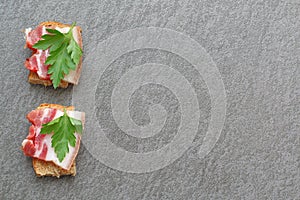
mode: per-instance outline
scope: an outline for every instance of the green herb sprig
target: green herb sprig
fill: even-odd
[[[42,125],[42,130],[41,128],[40,134],[49,134],[53,133],[53,135],[51,138],[51,146],[53,147],[56,154],[60,162],[62,162],[65,157],[68,152],[69,154],[69,148],[68,144],[70,144],[70,146],[75,147],[76,143],[76,141],[75,132],[81,134],[82,134],[82,123],[81,121],[68,116],[66,110],[64,110],[64,115],[47,123]]]
[[[73,36],[72,31],[75,26],[75,23],[73,23],[70,29],[67,33],[61,33],[60,31],[53,29],[46,29],[49,34],[43,35],[41,40],[39,40],[35,45],[34,43],[33,48],[44,50],[49,49],[49,54],[50,54],[47,58],[45,62],[46,65],[50,65],[47,73],[51,75],[50,78],[53,83],[53,88],[57,88],[65,75],[69,74],[69,70],[75,70],[80,61],[82,54],[82,50],[78,44],[75,40]]]

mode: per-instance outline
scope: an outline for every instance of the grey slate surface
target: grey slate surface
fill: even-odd
[[[1,127],[0,131],[1,175],[0,199],[184,199],[300,199],[300,71],[299,67],[300,51],[300,2],[271,0],[263,1],[122,1],[103,1],[99,2],[85,1],[46,1],[42,3],[35,1],[5,1],[0,2],[1,68]],[[30,159],[24,156],[20,150],[21,141],[26,137],[29,124],[24,116],[42,102],[69,105],[72,100],[72,88],[56,90],[27,84],[27,71],[23,66],[23,62],[30,54],[29,49],[23,49],[24,41],[21,30],[26,27],[33,27],[45,20],[54,20],[67,23],[75,21],[82,26],[85,58],[91,53],[99,43],[117,33],[139,27],[158,27],[171,29],[189,36],[200,44],[212,58],[220,72],[226,90],[227,102],[226,120],[220,137],[213,149],[205,158],[199,158],[198,150],[207,127],[211,106],[207,88],[200,75],[192,71],[193,67],[173,53],[154,49],[143,49],[125,54],[109,66],[105,77],[101,81],[96,95],[102,107],[99,111],[101,116],[106,116],[110,102],[106,98],[112,86],[110,81],[119,78],[118,70],[131,64],[153,62],[168,64],[175,63],[186,67],[181,72],[192,82],[198,97],[202,119],[194,145],[173,163],[156,171],[138,174],[122,172],[106,166],[94,158],[83,143],[79,152],[77,165],[78,173],[76,177],[50,178],[36,178],[32,169]],[[100,121],[107,132],[107,137],[117,145],[129,151],[137,152],[156,150],[171,141],[180,120],[176,99],[167,88],[155,85],[147,85],[133,94],[130,109],[134,121],[141,126],[150,122],[146,110],[141,107],[150,105],[158,99],[163,99],[173,121],[168,124],[168,131],[162,133],[152,141],[134,139],[116,131],[116,126],[109,117]],[[84,65],[88,60],[83,61],[85,71],[90,67]]]

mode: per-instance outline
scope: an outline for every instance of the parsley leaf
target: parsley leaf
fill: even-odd
[[[42,125],[42,130],[41,128],[40,134],[49,134],[53,133],[51,144],[60,162],[62,162],[66,155],[69,151],[69,147],[68,144],[70,144],[70,146],[75,147],[76,143],[76,138],[74,134],[75,132],[81,134],[82,132],[82,122],[79,120],[72,118],[67,115],[66,110],[64,110],[64,115],[47,123]]]
[[[79,62],[82,55],[82,50],[78,44],[75,40],[73,36],[72,31],[76,23],[73,23],[70,29],[67,33],[61,33],[60,31],[53,29],[46,29],[49,34],[43,35],[41,40],[39,40],[35,45],[34,43],[33,48],[44,50],[49,49],[49,55],[46,60],[45,64],[50,66],[48,70],[48,74],[51,74],[50,79],[52,80],[54,88],[57,88],[65,75],[69,74],[69,70],[75,70]]]

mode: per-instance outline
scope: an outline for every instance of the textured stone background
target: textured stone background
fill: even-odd
[[[1,118],[0,141],[1,164],[0,168],[1,188],[0,199],[138,199],[300,199],[300,71],[299,67],[300,49],[300,2],[271,0],[259,1],[197,1],[162,1],[104,1],[97,3],[90,1],[46,1],[42,3],[35,1],[2,1],[0,7],[1,27],[0,31],[1,41],[0,55],[1,59]],[[116,33],[134,28],[151,26],[168,28],[184,33],[199,42],[208,52],[216,64],[222,76],[227,95],[227,112],[225,125],[220,138],[213,150],[203,160],[198,157],[197,146],[191,148],[180,158],[170,165],[158,171],[142,174],[133,174],[117,171],[106,166],[94,159],[82,144],[78,157],[78,173],[77,177],[49,178],[36,178],[32,169],[30,159],[25,157],[20,150],[21,141],[25,138],[29,124],[25,118],[25,114],[42,102],[57,103],[67,105],[71,103],[72,87],[65,90],[48,88],[27,84],[27,71],[23,66],[23,62],[30,54],[29,49],[23,49],[24,41],[21,30],[26,27],[36,26],[40,21],[53,20],[68,23],[75,21],[82,26],[85,54],[91,52],[96,44]],[[124,55],[113,64],[111,68],[126,66],[126,57],[133,57],[139,60],[162,61],[161,56],[168,63],[174,55],[167,52],[152,50],[142,50]],[[148,95],[152,87],[141,89],[133,98],[132,112],[136,122],[142,124],[148,121],[138,120],[144,111],[135,108],[134,102],[138,105],[139,97]],[[209,99],[206,86],[197,86],[196,90],[203,108],[204,118],[209,118]],[[140,151],[131,140],[126,142],[117,134],[110,134],[109,138],[118,145],[132,151]],[[144,143],[146,149],[158,148],[169,140],[162,138],[156,147]],[[189,78],[203,85],[201,77],[191,74]],[[105,97],[105,92],[97,91],[100,99]],[[205,123],[198,132],[205,131],[207,127]],[[105,128],[110,129],[110,124],[104,124]],[[84,70],[88,70],[88,66],[84,66]],[[177,63],[185,62],[178,59]]]

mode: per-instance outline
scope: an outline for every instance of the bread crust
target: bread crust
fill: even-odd
[[[75,107],[74,109],[74,106],[64,106],[57,104],[53,104],[44,103],[40,104],[37,108],[37,109],[41,109],[50,108],[57,109],[63,111],[64,111],[64,109],[71,111],[74,111]]]
[[[35,172],[38,177],[47,176],[51,176],[55,177],[60,178],[60,176],[68,175],[75,176],[76,174],[76,164],[77,163],[73,162],[71,167],[70,170],[66,170],[59,167],[52,162],[48,161],[45,161],[35,158],[32,159],[33,168]]]
[[[30,72],[28,76],[28,82],[32,84],[40,84],[45,86],[49,86],[53,85],[51,80],[48,80],[40,79],[37,73],[30,71]],[[58,22],[52,21],[47,21],[39,24],[39,25],[44,26],[45,26],[48,28],[52,28],[57,27],[62,28],[67,27],[71,27],[71,25],[67,24],[63,24]],[[82,66],[82,55],[79,62],[78,66],[77,64],[76,73],[78,73],[78,76],[75,82],[76,86],[78,84]],[[76,26],[78,31],[79,39],[78,43],[82,50],[83,47],[81,33],[82,31],[80,26]],[[58,87],[65,88],[67,88],[69,84],[69,83],[63,80],[62,80]]]
[[[33,158],[32,161],[33,168],[35,172],[38,177],[45,176],[53,176],[58,178],[61,176],[66,175],[70,175],[75,176],[76,174],[76,165],[75,160],[74,160],[70,169],[68,170],[66,170],[56,165],[51,161],[46,161],[35,158]],[[74,106],[64,106],[57,104],[49,104],[45,103],[40,105],[39,105],[37,109],[53,108],[56,109],[63,111],[64,109],[69,110],[74,110]]]
[[[46,80],[40,79],[38,75],[36,75],[38,74],[32,71],[30,71],[28,77],[28,82],[32,84],[38,84],[46,86],[51,86],[52,84],[51,80]],[[67,88],[69,84],[68,82],[62,80],[59,85],[58,87],[65,88]]]

